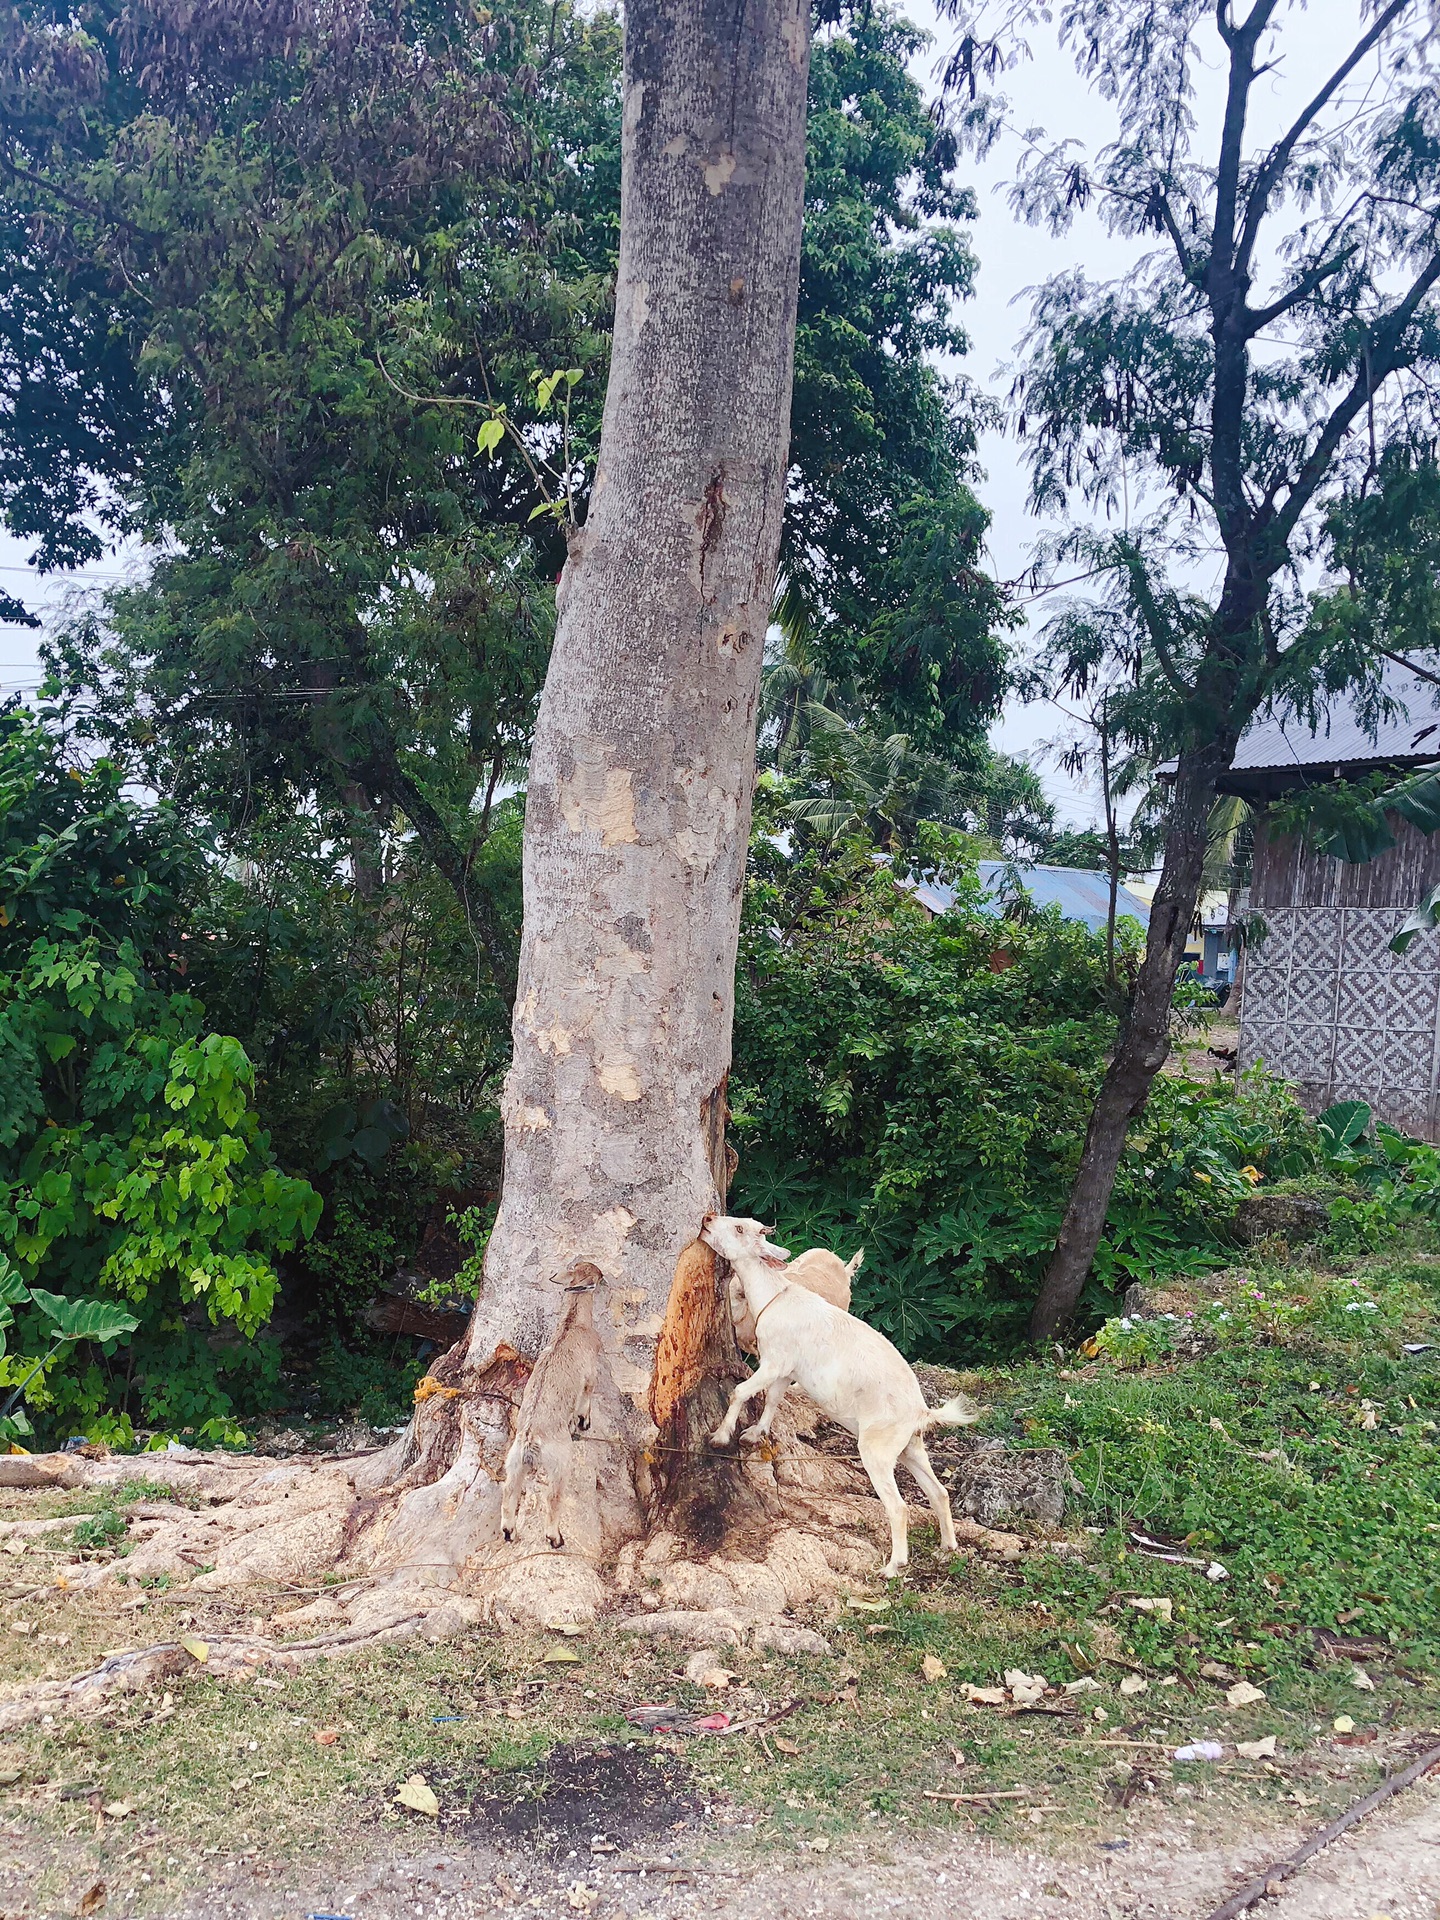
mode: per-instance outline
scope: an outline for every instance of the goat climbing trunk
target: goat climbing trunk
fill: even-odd
[[[577,1259],[594,1260],[606,1276],[595,1310],[615,1388],[637,1415],[648,1406],[658,1337],[680,1254],[715,1199],[732,1028],[734,970],[753,783],[755,716],[785,498],[802,209],[809,17],[799,0],[633,0],[626,6],[621,234],[612,355],[599,456],[585,528],[573,535],[559,591],[559,620],[530,762],[524,846],[524,927],[506,1092],[503,1196],[469,1338],[469,1364],[484,1365],[501,1344],[538,1352],[559,1309],[554,1280]]]

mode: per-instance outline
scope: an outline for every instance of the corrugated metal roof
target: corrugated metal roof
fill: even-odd
[[[1102,871],[995,861],[978,862],[980,883],[993,898],[996,912],[1002,909],[1012,872],[1038,907],[1058,905],[1065,918],[1081,921],[1092,931],[1102,931],[1108,918],[1108,876]],[[941,914],[955,905],[956,890],[928,879],[917,882],[902,882],[931,913]],[[1149,906],[1122,885],[1117,898],[1117,912],[1148,926]]]
[[[1351,695],[1333,696],[1314,731],[1303,719],[1258,716],[1242,736],[1230,772],[1274,772],[1311,768],[1357,768],[1401,762],[1426,762],[1440,757],[1440,688],[1389,662],[1384,669],[1385,692],[1404,708],[1400,716],[1379,720],[1373,734],[1360,723]]]

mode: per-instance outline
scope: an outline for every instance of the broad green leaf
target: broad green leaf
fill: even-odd
[[[477,434],[477,449],[493,457],[504,437],[504,423],[499,418],[491,418],[482,424]]]
[[[73,1300],[38,1289],[31,1289],[31,1301],[52,1323],[64,1339],[70,1341],[85,1339],[102,1341],[135,1331],[140,1324],[137,1318],[110,1302],[94,1299]]]

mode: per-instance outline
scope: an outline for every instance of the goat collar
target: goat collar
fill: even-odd
[[[774,1304],[780,1297],[787,1283],[782,1282],[780,1287],[777,1291],[754,1315],[754,1326],[758,1329],[759,1321],[770,1306]]]

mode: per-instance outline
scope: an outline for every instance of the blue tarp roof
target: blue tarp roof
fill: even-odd
[[[981,860],[977,870],[983,888],[994,897],[997,913],[1003,907],[1011,882],[1013,874],[1037,906],[1058,905],[1065,918],[1081,921],[1093,932],[1103,930],[1108,916],[1109,877],[1102,871]],[[956,890],[929,880],[904,883],[932,913],[944,913],[955,904]],[[1117,898],[1117,915],[1132,917],[1148,927],[1149,905],[1122,885]]]

